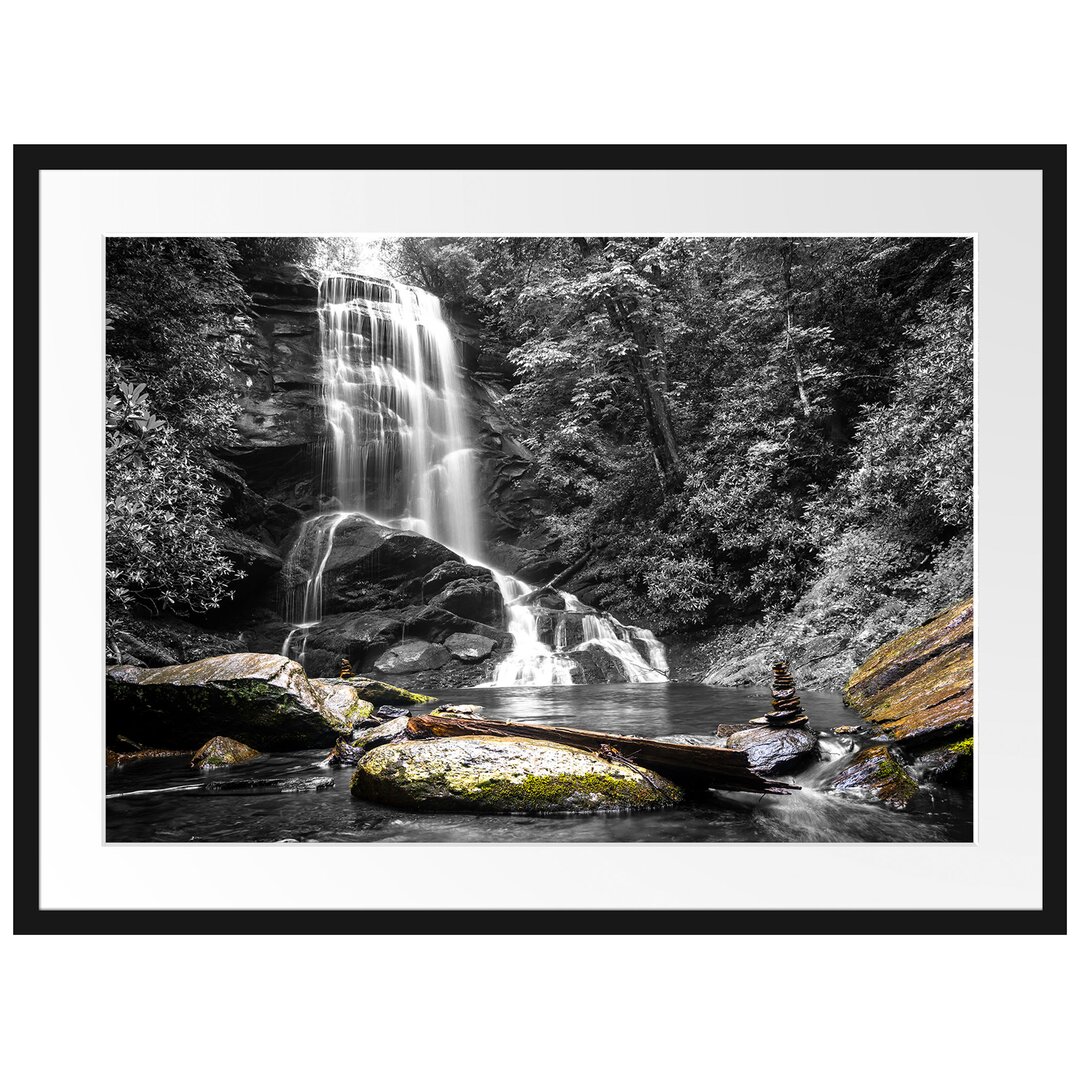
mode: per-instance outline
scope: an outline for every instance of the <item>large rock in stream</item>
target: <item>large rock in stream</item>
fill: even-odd
[[[831,789],[844,793],[856,795],[868,801],[881,803],[894,809],[903,810],[919,791],[918,785],[914,778],[903,766],[887,747],[878,746],[864,749],[857,753],[847,765],[832,778]]]
[[[355,797],[404,808],[434,811],[464,811],[493,814],[541,814],[621,812],[670,806],[682,799],[682,791],[671,782],[648,770],[610,761],[583,750],[539,740],[480,736],[394,742],[371,749],[359,760],[350,788]]]
[[[220,734],[263,751],[328,747],[352,730],[354,714],[363,709],[356,694],[324,694],[309,682],[301,665],[280,655],[260,653],[238,653],[208,658],[194,663],[149,669],[126,665],[107,668],[106,740],[113,744],[119,735],[139,743],[169,748],[195,748]]]
[[[746,753],[749,766],[756,772],[764,773],[790,772],[817,759],[818,755],[818,734],[807,727],[778,728],[766,726],[755,726],[739,730],[726,736],[726,748]]]
[[[232,766],[261,756],[259,752],[250,747],[224,736],[217,736],[205,743],[194,755],[191,762],[191,766],[202,769],[214,769]]]
[[[375,662],[375,669],[381,674],[393,675],[410,674],[438,669],[450,661],[451,653],[441,645],[418,640],[407,640],[387,650]]]
[[[844,687],[844,702],[877,726],[877,733],[893,741],[906,745],[955,741],[971,733],[973,720],[973,603],[969,599],[939,614],[933,619],[881,646],[854,673]]]

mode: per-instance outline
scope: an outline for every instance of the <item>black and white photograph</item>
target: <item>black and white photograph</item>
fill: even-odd
[[[977,238],[970,234],[530,235],[109,236],[104,239],[105,457],[105,842],[971,843],[975,818],[973,461]]]

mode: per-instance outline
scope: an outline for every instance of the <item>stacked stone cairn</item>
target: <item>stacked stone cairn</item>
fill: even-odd
[[[765,715],[766,722],[771,726],[783,727],[805,725],[809,718],[802,712],[800,700],[796,694],[794,681],[788,669],[787,661],[778,661],[773,667],[772,706],[773,710]]]
[[[351,679],[355,677],[348,657],[341,657],[340,664],[339,678],[346,679]]]

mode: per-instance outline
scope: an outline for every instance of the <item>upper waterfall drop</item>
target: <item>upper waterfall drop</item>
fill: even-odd
[[[555,593],[561,613],[557,617],[532,598],[537,589],[485,563],[478,509],[475,456],[468,421],[468,400],[454,339],[438,299],[422,289],[368,276],[325,273],[319,285],[320,345],[322,396],[328,435],[323,456],[323,487],[334,495],[327,512],[305,521],[286,570],[304,582],[286,600],[286,619],[292,626],[282,650],[285,655],[305,657],[308,634],[323,618],[323,575],[330,558],[336,532],[343,519],[359,513],[389,527],[421,533],[493,573],[501,593],[514,648],[494,669],[494,685],[549,685],[588,681],[587,663],[607,681],[666,682],[667,667],[663,647],[652,634],[585,606],[570,593]]]
[[[356,511],[424,534],[465,555],[475,555],[479,547],[473,451],[466,434],[464,391],[455,344],[437,298],[415,287],[349,275],[325,275],[320,285],[319,300],[323,397],[329,436],[323,470],[342,511]]]

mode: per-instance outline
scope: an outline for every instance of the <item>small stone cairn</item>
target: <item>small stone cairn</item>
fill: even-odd
[[[354,678],[354,674],[348,657],[341,657],[340,664],[339,678],[346,679]]]
[[[800,700],[796,694],[794,681],[788,669],[788,662],[782,660],[773,665],[772,710],[763,717],[768,725],[780,727],[800,726],[808,723],[808,717],[802,712]]]

